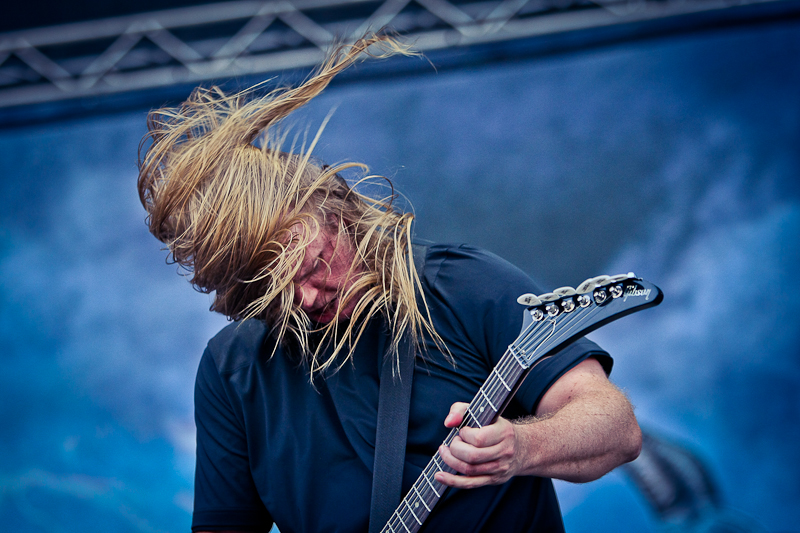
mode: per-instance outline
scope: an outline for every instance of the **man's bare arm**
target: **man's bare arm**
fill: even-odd
[[[558,380],[545,394],[534,417],[513,423],[501,417],[494,424],[480,428],[463,428],[449,447],[440,447],[440,453],[444,461],[463,475],[459,476],[439,472],[435,479],[449,486],[468,488],[503,483],[515,475],[532,475],[555,478],[575,482],[587,482],[597,479],[614,468],[637,457],[641,448],[641,432],[629,401],[607,378],[599,362],[591,357],[577,365]],[[448,428],[461,424],[467,404],[456,403],[444,422]]]

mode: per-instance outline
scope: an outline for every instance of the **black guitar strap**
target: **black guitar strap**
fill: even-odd
[[[404,335],[399,344],[399,380],[392,373],[393,359],[388,352],[391,347],[391,341],[386,341],[387,351],[384,355],[380,378],[380,386],[377,421],[376,445],[373,472],[373,481],[369,528],[369,533],[379,533],[400,502],[402,494],[402,478],[404,465],[415,354],[408,335]],[[412,247],[414,259],[414,266],[419,276],[423,276],[427,247],[415,244]]]

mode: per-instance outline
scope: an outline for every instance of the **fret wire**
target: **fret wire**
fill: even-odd
[[[423,473],[423,476],[426,481],[438,498],[442,497],[441,496],[436,489],[431,481],[428,477],[428,476]]]
[[[400,518],[400,522],[401,524],[407,532],[407,533],[411,533],[411,531],[405,523],[404,519]]]
[[[426,495],[425,500],[426,504],[430,504],[428,506],[431,510],[432,513],[433,508],[438,502],[440,498],[434,494],[429,491],[426,490],[425,495]]]
[[[512,386],[504,378],[504,373],[508,378],[511,370],[520,365],[512,353],[508,352],[508,354],[494,370],[494,375],[503,387],[509,393],[513,390]]]
[[[521,367],[511,353],[508,352],[493,371],[496,376],[497,380],[490,373],[490,377],[487,381],[489,386],[488,389],[493,397],[496,396],[502,400],[497,403],[502,405],[502,401],[508,396],[512,389],[502,376],[501,371],[510,375],[512,373],[507,370],[516,370],[513,374],[518,376]],[[489,399],[489,402],[495,412],[500,412]],[[496,370],[502,367],[503,370]]]
[[[500,415],[500,407],[507,396],[505,389],[500,389],[494,388],[494,390],[490,390],[488,395],[487,400],[494,414],[493,418]]]
[[[509,378],[513,376],[512,382],[515,382],[518,377],[524,369],[514,355],[512,350],[509,349],[494,369],[487,380],[488,390],[492,397],[498,397],[503,399],[497,403],[502,403],[511,391],[513,389],[504,378],[503,373]],[[486,397],[495,412],[499,412],[492,402],[485,390],[480,390]],[[501,391],[505,388],[505,392]]]
[[[441,498],[441,493],[437,491],[429,475],[427,467],[422,477],[423,477],[435,496],[433,504],[437,503],[439,498]],[[439,457],[437,452],[434,456],[429,466],[433,466],[437,470],[445,472],[447,467],[448,468],[446,464],[440,464],[441,458]],[[409,533],[411,532],[407,525],[404,517],[398,513],[397,516],[404,529]],[[407,500],[405,500],[406,506],[413,516],[416,521],[421,525],[422,524],[417,516],[414,512]],[[516,361],[509,357],[509,361],[501,367],[514,369]],[[416,492],[419,496],[428,512],[432,512],[430,508],[416,487],[413,487]],[[473,411],[468,408],[468,413],[480,427],[480,422]],[[493,369],[502,383],[507,386],[501,375],[498,373],[497,369]],[[484,395],[496,413],[497,410],[487,396],[484,391]],[[396,533],[394,528],[392,527],[392,533]]]
[[[496,373],[501,379],[506,387],[509,391],[513,390],[513,383],[510,384],[502,377],[517,368],[522,368],[522,365],[517,359],[514,355],[513,352],[509,351],[505,361],[501,361],[500,368],[498,368]]]
[[[426,502],[417,489],[416,486],[412,486],[412,488],[416,493],[429,513],[433,511],[428,506]]]
[[[509,363],[504,371],[505,376],[506,376],[510,383],[504,383],[510,385],[511,391],[507,391],[503,395],[504,398],[513,391],[513,387],[521,374],[524,372],[524,369],[515,358],[511,357]]]
[[[443,463],[443,467],[439,465],[440,457],[437,452],[423,471],[421,478],[425,479],[424,483],[418,479],[414,486],[411,487],[419,494],[426,493],[429,498],[422,496],[423,504],[431,513],[432,507],[437,504],[442,494],[437,490],[432,480],[432,475],[436,470],[443,471],[449,471],[444,469],[449,467]],[[421,491],[417,488],[417,484],[423,484],[426,483],[430,487],[430,491],[426,488]],[[430,507],[427,502],[431,503]]]
[[[495,367],[492,372],[496,374],[499,379],[507,390],[509,393],[512,390],[502,377],[497,370],[497,367]]]
[[[494,412],[497,412],[497,409],[493,404],[490,399],[486,394],[483,389],[483,387],[482,386],[479,390],[484,397],[487,401]]]
[[[490,416],[482,419],[478,417],[481,415],[485,415],[485,410],[486,406],[484,401],[480,398],[480,394],[476,396],[467,408],[468,413],[470,413],[478,426],[481,427],[485,424],[490,422],[497,410],[493,408],[491,401],[488,402],[492,408],[492,412],[488,413]]]
[[[414,511],[415,507],[419,513],[419,504],[415,495],[410,491],[402,500],[402,504],[403,502],[412,514],[417,519],[416,513],[415,515]]]
[[[517,359],[510,352],[510,356],[501,358],[500,364],[493,370],[499,381],[492,380],[488,384],[493,388],[489,389],[493,397],[497,393],[501,384],[507,392],[511,392],[512,388],[505,379],[515,382],[524,369]],[[550,333],[550,328],[543,328],[539,327],[534,333],[532,337],[527,339],[526,346],[527,350],[532,346],[531,341],[540,343],[547,338]],[[468,405],[467,412],[478,425],[482,427],[478,418],[473,408]],[[447,471],[439,463],[440,458],[435,456],[434,459],[434,464],[437,469],[441,471]],[[494,411],[497,411],[485,391],[481,391],[487,398]],[[430,484],[430,480],[426,477],[426,481]],[[481,403],[476,402],[475,407]],[[434,493],[439,494],[434,488]],[[504,375],[509,377],[504,379]]]
[[[467,410],[471,412],[474,419],[476,423],[481,427],[481,421],[478,417],[484,414],[485,410],[485,406],[476,393],[476,396],[468,406]]]
[[[409,530],[409,522],[408,510],[402,505],[402,501],[398,509],[404,509],[398,515],[400,519],[401,524],[403,525],[404,529]],[[410,527],[414,527],[411,521]]]
[[[428,465],[434,467],[434,470],[432,472],[435,477],[436,470],[447,473],[452,473],[456,472],[445,463],[443,461],[440,456],[438,452],[437,452],[432,463]]]
[[[473,412],[477,411],[481,418],[477,420],[477,423],[485,425],[490,424],[494,417],[497,411],[493,407],[490,400],[488,403],[485,399],[476,397],[473,401],[474,403],[473,408]],[[486,409],[488,404],[489,410]]]
[[[482,428],[483,427],[478,420],[474,413],[471,411],[469,406],[467,406],[467,411],[480,428]]]
[[[409,510],[416,521],[421,527],[422,523],[416,515],[408,502],[409,501],[403,500]]]

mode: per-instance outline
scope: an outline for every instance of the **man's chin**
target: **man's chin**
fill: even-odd
[[[319,325],[327,325],[335,319],[338,311],[338,321],[341,323],[349,320],[355,309],[356,305],[355,301],[352,302],[343,309],[339,310],[338,307],[338,300],[335,300],[318,312],[306,312],[311,320]]]
[[[326,325],[333,321],[336,317],[336,307],[330,306],[319,312],[313,313],[309,313],[309,317],[311,320],[319,325]],[[339,318],[340,321],[346,317],[340,315]]]
[[[323,326],[329,324],[335,318],[335,313],[324,313],[317,315],[309,315],[310,319],[317,324]]]

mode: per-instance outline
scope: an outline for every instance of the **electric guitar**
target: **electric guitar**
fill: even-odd
[[[629,273],[616,276],[600,276],[586,280],[576,288],[564,287],[543,295],[526,294],[519,297],[517,302],[526,307],[521,333],[510,346],[470,403],[461,426],[452,429],[443,444],[448,447],[463,426],[482,427],[496,421],[534,365],[572,342],[607,323],[637,311],[658,305],[663,299],[663,294],[658,287]],[[383,528],[380,533],[413,533],[419,530],[448,487],[434,480],[436,471],[455,473],[441,458],[438,451],[429,462]]]

